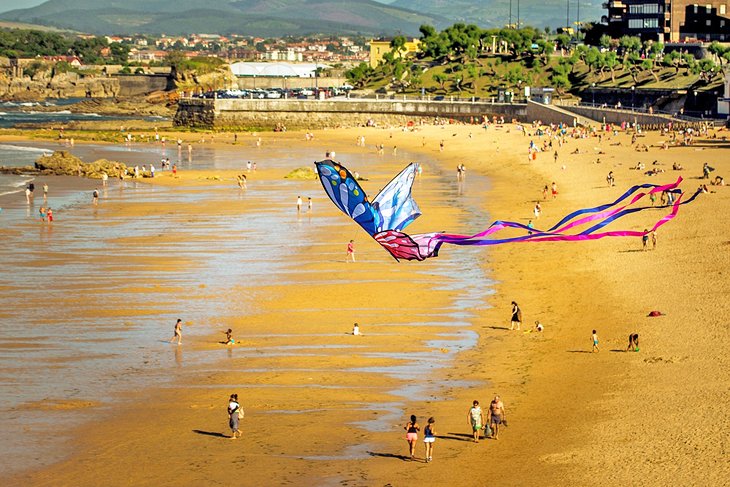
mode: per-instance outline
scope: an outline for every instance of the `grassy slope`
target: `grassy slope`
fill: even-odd
[[[461,97],[487,97],[496,96],[498,88],[502,87],[520,93],[525,85],[536,87],[543,86],[550,86],[551,67],[558,64],[560,57],[553,56],[546,67],[540,61],[529,67],[515,61],[509,62],[497,57],[481,57],[478,61],[484,73],[477,81],[475,93],[472,80],[464,69],[460,73],[466,81],[461,93]],[[572,87],[570,91],[575,92],[588,89],[594,83],[601,88],[619,88],[628,89],[635,83],[627,70],[616,69],[613,82],[609,71],[602,74],[597,72],[593,73],[583,63],[577,63],[571,76]],[[688,89],[700,79],[698,75],[685,75],[685,70],[681,68],[677,75],[674,68],[663,68],[657,71],[658,82],[648,73],[641,74],[636,85],[638,89]],[[455,74],[450,72],[459,63],[429,67],[422,75],[422,86],[433,94],[460,96],[452,81],[447,81],[443,90],[433,78],[433,74],[445,74],[451,78]],[[520,69],[527,75],[527,79],[519,85],[507,81],[509,70]],[[390,77],[377,76],[369,87],[375,89],[387,87]],[[710,86],[701,88],[701,90],[714,89],[723,82],[717,77]],[[417,88],[410,91],[415,93],[421,90]]]

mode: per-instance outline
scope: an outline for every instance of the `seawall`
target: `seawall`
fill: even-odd
[[[523,104],[493,103],[462,101],[441,101],[397,99],[374,100],[370,99],[351,99],[341,98],[325,100],[253,99],[210,99],[182,98],[179,103],[174,120],[175,125],[194,127],[240,129],[253,128],[271,128],[281,125],[291,128],[311,128],[361,126],[371,121],[379,125],[404,125],[409,122],[430,121],[437,119],[450,119],[468,122],[480,122],[482,117],[503,116],[507,120],[526,120],[527,106]]]

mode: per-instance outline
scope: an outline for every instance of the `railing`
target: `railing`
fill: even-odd
[[[212,102],[217,99],[224,100],[255,100],[265,102],[296,101],[328,101],[345,102],[368,101],[405,101],[432,102],[476,104],[516,104],[521,105],[527,103],[527,99],[523,97],[514,97],[509,101],[499,101],[497,97],[483,98],[479,97],[433,96],[427,95],[423,96],[419,95],[383,94],[368,94],[370,95],[348,96],[337,96],[320,99],[315,97],[299,98],[300,97],[259,98],[251,95],[243,97],[232,97],[210,98],[199,96],[181,96],[179,100],[203,100],[207,102]]]
[[[712,123],[719,119],[710,118],[706,117],[704,113],[691,111],[679,112],[672,112],[661,110],[657,110],[644,107],[621,107],[611,106],[604,104],[582,102],[577,104],[569,103],[562,104],[557,102],[555,105],[568,107],[573,106],[605,110],[610,110],[625,113],[637,113],[651,115],[668,116],[680,120],[691,122],[707,122]]]

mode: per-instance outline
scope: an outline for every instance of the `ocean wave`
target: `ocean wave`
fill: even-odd
[[[6,112],[0,112],[0,116],[7,115],[9,114]]]
[[[0,150],[11,150],[29,152],[46,153],[50,153],[53,151],[48,149],[43,148],[23,146],[19,146],[8,144],[0,144]]]
[[[1,188],[0,190],[0,196],[2,196],[12,194],[16,194],[21,192],[21,190],[17,190],[3,191]]]
[[[23,179],[19,181],[9,183],[10,186],[16,188],[25,188],[26,185],[30,182],[34,180],[34,178],[29,178],[27,179]]]

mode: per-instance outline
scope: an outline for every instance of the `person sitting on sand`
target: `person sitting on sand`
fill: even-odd
[[[234,345],[235,341],[232,337],[232,329],[229,328],[224,332],[226,336],[226,341],[222,343],[226,345]]]
[[[541,332],[544,330],[544,326],[538,321],[535,321],[535,331],[540,332]]]
[[[633,351],[638,352],[639,350],[639,334],[637,333],[633,333],[635,334],[630,334],[628,340],[628,345],[626,351],[631,351],[629,350],[633,349]]]
[[[716,176],[712,183],[710,184],[714,185],[723,186],[725,185],[724,180],[724,178],[720,176]]]
[[[353,328],[352,335],[356,336],[360,335],[360,332],[358,323],[354,323]]]
[[[674,171],[675,170],[681,170],[683,169],[682,165],[678,163],[674,163],[672,167]]]

